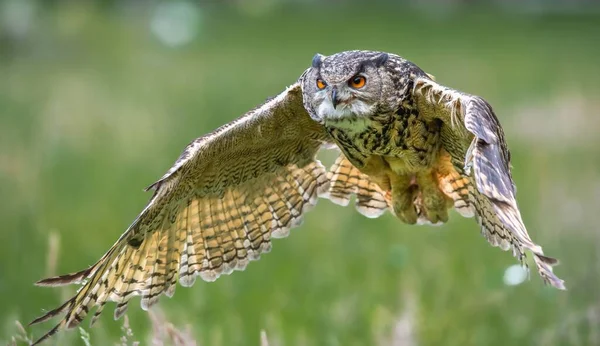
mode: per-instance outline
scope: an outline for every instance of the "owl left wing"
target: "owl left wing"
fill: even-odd
[[[470,193],[469,201],[474,205],[475,213],[485,232],[504,234],[518,255],[522,255],[521,248],[529,250],[533,253],[538,272],[544,281],[560,289],[565,289],[564,282],[553,273],[552,268],[558,261],[544,255],[541,247],[532,241],[523,223],[516,200],[516,191],[510,168],[510,154],[506,144],[502,128],[490,105],[480,97],[463,93],[443,86],[424,76],[414,80],[413,93],[420,115],[428,119],[437,119],[442,121],[442,143],[446,151],[448,151],[457,170],[467,178],[473,180],[477,190]]]
[[[286,236],[291,228],[300,224],[303,214],[316,203],[317,197],[325,195],[330,187],[326,169],[315,157],[320,147],[329,142],[329,137],[322,125],[312,120],[304,108],[301,86],[296,83],[280,94],[236,120],[191,143],[169,171],[157,182],[148,188],[154,190],[154,195],[135,221],[97,263],[84,270],[74,273],[41,280],[37,284],[43,286],[57,286],[69,284],[83,284],[76,294],[59,307],[44,314],[31,323],[42,322],[60,314],[65,314],[56,326],[37,341],[41,342],[59,330],[77,326],[95,308],[90,324],[97,319],[108,301],[117,303],[114,315],[117,319],[123,315],[132,297],[140,295],[142,308],[146,309],[155,303],[162,294],[174,295],[177,279],[184,286],[191,286],[198,275],[206,281],[213,281],[221,275],[244,269],[250,260],[255,260],[271,249],[271,238]]]

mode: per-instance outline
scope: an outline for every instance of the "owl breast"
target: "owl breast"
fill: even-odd
[[[351,119],[353,118],[338,119],[334,122],[326,123],[327,128],[349,160],[359,168],[364,166],[366,162],[374,156],[381,156],[396,173],[414,173],[433,166],[437,158],[440,148],[439,134],[441,125],[437,122],[426,121],[420,117],[417,111],[406,108],[401,108],[396,112],[391,112],[387,114],[378,114],[365,118]]]
[[[428,121],[419,116],[417,111],[407,107],[401,107],[397,112],[386,114],[379,114],[369,117],[368,121],[358,123],[349,119],[340,119],[326,127],[350,162],[391,196],[392,210],[397,217],[406,223],[413,224],[417,222],[436,224],[446,222],[448,218],[448,209],[452,207],[453,201],[444,191],[440,179],[447,176],[450,172],[454,173],[447,154],[442,147],[440,138],[441,124],[436,121]]]

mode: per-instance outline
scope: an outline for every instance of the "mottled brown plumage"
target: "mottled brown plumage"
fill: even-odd
[[[349,51],[326,57],[317,55],[298,81],[283,92],[240,118],[191,143],[169,171],[148,189],[155,191],[147,206],[107,253],[95,264],[83,271],[38,281],[40,286],[56,286],[76,283],[82,285],[76,296],[31,323],[38,323],[64,313],[58,324],[35,343],[41,342],[59,330],[76,326],[96,307],[90,322],[95,321],[108,301],[116,302],[115,318],[122,316],[131,297],[141,296],[142,309],[149,309],[162,294],[173,296],[177,280],[184,286],[192,286],[197,276],[208,282],[236,270],[241,270],[271,248],[271,238],[285,237],[293,227],[300,224],[304,213],[316,204],[318,196],[346,206],[355,194],[357,210],[368,217],[377,217],[389,210],[405,223],[442,223],[448,220],[448,209],[453,207],[463,216],[476,218],[486,239],[493,245],[509,250],[524,264],[526,250],[532,251],[537,269],[544,281],[564,290],[564,282],[553,274],[552,267],[557,261],[544,255],[541,248],[530,239],[519,213],[510,168],[510,157],[501,127],[489,104],[481,98],[441,86],[415,65],[396,55],[367,51]],[[342,152],[329,171],[315,157],[320,147],[337,148]]]

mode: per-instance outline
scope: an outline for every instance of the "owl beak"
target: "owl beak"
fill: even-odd
[[[337,106],[339,102],[339,99],[337,93],[337,87],[334,86],[332,89],[331,96],[331,101],[334,109],[336,109]]]

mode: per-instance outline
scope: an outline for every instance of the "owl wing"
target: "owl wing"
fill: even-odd
[[[184,286],[191,286],[198,276],[207,281],[213,281],[221,275],[244,269],[250,260],[255,260],[271,248],[271,238],[288,236],[290,228],[300,224],[303,214],[316,203],[318,196],[327,194],[330,188],[328,173],[315,156],[320,147],[329,141],[328,135],[322,126],[311,119],[303,107],[301,86],[296,83],[277,96],[238,119],[191,143],[169,171],[158,181],[149,187],[154,193],[149,203],[127,230],[98,262],[83,271],[38,281],[39,286],[57,286],[75,283],[83,284],[75,295],[59,307],[34,320],[32,324],[42,322],[60,314],[65,315],[56,326],[38,340],[37,344],[61,329],[76,327],[95,306],[95,312],[89,324],[94,323],[108,301],[116,302],[115,319],[123,315],[131,298],[140,295],[142,309],[147,309],[156,302],[161,294],[173,296],[177,280]]]
[[[376,218],[380,216],[388,210],[392,211],[391,200],[391,195],[389,191],[385,191],[371,179],[368,175],[364,174],[358,169],[341,153],[332,166],[327,176],[330,183],[329,188],[326,193],[326,197],[334,203],[343,206],[347,206],[353,194],[357,197],[355,206],[358,212],[367,217],[372,218]]]
[[[557,260],[544,255],[541,247],[532,241],[523,223],[515,197],[516,191],[510,168],[510,154],[506,144],[502,128],[490,105],[480,97],[463,93],[443,86],[426,77],[415,79],[413,92],[420,114],[426,118],[442,120],[441,138],[444,149],[449,153],[455,169],[454,176],[447,176],[446,186],[441,187],[461,206],[463,214],[469,214],[469,206],[482,227],[482,232],[493,245],[506,249],[512,248],[515,255],[524,261],[524,249],[531,251],[539,273],[545,282],[560,289],[565,289],[564,282],[553,273],[552,266],[558,264]]]

